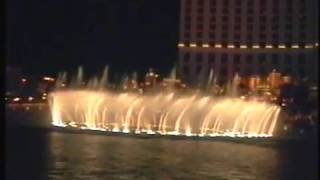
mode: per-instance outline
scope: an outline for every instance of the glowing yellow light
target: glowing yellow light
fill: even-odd
[[[284,45],[278,45],[278,49],[279,48],[283,49],[287,47]]]
[[[261,47],[258,45],[253,45],[252,48],[257,49]]]
[[[210,46],[207,44],[202,44],[202,47],[207,48]]]
[[[190,46],[191,47],[195,47],[198,46],[194,43],[191,43]]]
[[[43,96],[42,99],[45,100],[46,98],[47,97]]]
[[[315,43],[315,46],[318,47],[319,45],[319,43]]]
[[[30,96],[29,98],[28,96],[28,100],[31,101],[34,99],[34,98]]]
[[[222,48],[222,45],[221,44],[217,44],[216,43],[215,48]]]
[[[54,78],[48,77],[43,77],[43,80],[50,81],[54,81]]]
[[[229,45],[226,47],[231,48],[235,48],[235,46],[233,45]]]
[[[274,47],[271,45],[266,45],[266,48],[270,49]]]
[[[247,45],[240,45],[241,50],[242,49],[246,49],[247,47]]]
[[[17,102],[21,100],[19,97],[17,97],[12,100],[15,102]]]
[[[43,93],[43,96],[47,96],[47,93]]]
[[[313,48],[313,46],[311,45],[305,45],[305,48],[310,49],[308,48]]]
[[[179,47],[184,47],[184,44],[183,43],[179,43],[178,46]]]
[[[299,48],[299,45],[292,45],[291,48]]]

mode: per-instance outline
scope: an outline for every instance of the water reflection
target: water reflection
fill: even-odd
[[[54,132],[39,128],[31,128],[22,126],[12,125],[6,129],[6,179],[42,179],[121,179],[233,179],[257,179],[261,180],[294,179],[304,179],[309,180],[318,179],[317,161],[318,152],[317,143],[303,142],[299,144],[265,147],[232,143],[203,141],[156,139],[141,139],[126,137],[114,137],[85,134],[73,134]],[[36,120],[27,120],[25,114],[15,113],[11,115],[7,113],[6,121],[19,122],[36,122],[40,121],[51,122],[43,118],[38,114]],[[13,120],[15,114],[17,118]]]
[[[162,139],[139,139],[119,137],[110,137],[79,134],[71,134],[51,133],[49,137],[50,141],[49,154],[49,167],[48,171],[49,177],[67,179],[172,179],[279,179],[294,179],[298,177],[310,177],[306,179],[311,179],[315,178],[315,168],[306,170],[303,166],[308,164],[309,168],[313,166],[316,161],[305,160],[299,161],[300,165],[294,164],[292,160],[297,160],[297,156],[296,152],[275,148],[268,148],[248,145],[214,142],[186,141],[178,141]]]

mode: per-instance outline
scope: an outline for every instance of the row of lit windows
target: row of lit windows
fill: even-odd
[[[238,66],[232,67],[234,68],[229,68],[226,66],[221,66],[223,67],[219,67],[220,73],[219,71],[219,76],[226,76],[229,70],[233,72],[233,74],[238,73],[240,73],[240,75],[253,75],[254,69],[252,66],[246,66],[245,68],[241,68]],[[191,69],[191,67],[186,65],[184,65],[182,70],[183,74],[183,76],[190,76],[192,69],[196,74],[197,75],[202,75],[203,66],[199,65],[198,65]],[[268,68],[262,65],[257,67],[258,74],[265,75],[273,69],[277,69],[279,71],[279,68],[275,67]],[[280,72],[281,72],[286,75],[290,75],[297,74],[292,72],[294,71],[292,67],[289,66],[282,69],[284,70],[280,70]],[[299,76],[301,77],[305,77],[306,73],[306,69],[300,66],[296,69]],[[206,69],[209,70],[209,68],[216,69],[214,68],[216,67],[212,66]]]
[[[298,12],[290,11],[286,11],[286,15],[292,15],[297,13],[300,14],[304,14],[305,12],[305,10],[303,9],[299,9]],[[240,15],[242,12],[243,11],[239,8],[235,8],[234,11],[235,15]],[[252,8],[248,8],[246,12],[247,12],[248,15],[253,15],[254,13],[254,9]],[[272,14],[279,14],[279,8],[275,7],[277,8],[272,8]],[[259,12],[260,15],[266,15],[266,8],[262,8],[264,9],[260,9]],[[213,14],[217,13],[217,9],[215,8],[210,8],[209,11],[212,15]],[[229,9],[225,8],[222,9],[222,14],[227,14],[229,13]],[[202,14],[204,11],[205,10],[201,7],[202,8],[198,8],[197,12],[198,14]],[[186,8],[184,12],[187,14],[191,14],[191,8]]]
[[[221,32],[221,36],[216,36],[217,33],[211,31],[208,34],[209,41],[214,40],[219,37],[222,42],[227,41],[228,41],[230,36],[236,42],[241,39],[241,37],[245,38],[247,42],[252,42],[254,38],[255,39],[258,39],[266,42],[267,38],[270,38],[272,43],[277,43],[279,40],[279,34],[277,33],[269,34],[260,32],[260,33],[255,35],[251,32],[252,33],[242,34],[237,32],[231,34],[225,31]],[[292,32],[291,33],[287,33],[283,36],[286,40],[286,42],[291,44],[294,40],[303,42],[306,38],[306,35],[304,31],[304,33],[300,33],[298,37],[294,36]],[[204,39],[205,37],[205,33],[201,32],[197,32],[195,35],[197,40],[195,41],[201,42],[203,37]],[[190,41],[191,36],[191,32],[183,32],[183,37],[185,41]]]
[[[258,74],[265,75],[269,72],[274,69],[276,69],[279,71],[279,68],[275,66],[273,67],[267,67],[262,65],[258,66],[257,67],[252,65],[248,65],[243,68],[239,66],[236,65],[228,69],[228,66],[222,66],[218,68],[220,70],[219,75],[220,76],[226,76],[228,71],[228,70],[235,73],[240,73],[240,75],[252,75],[255,68],[258,72]],[[304,77],[306,74],[306,70],[304,67],[300,66],[298,68],[294,68],[290,66],[285,66],[284,68],[280,68],[283,70],[280,70],[283,74],[288,75],[299,74],[299,76]],[[202,65],[198,65],[193,68],[189,67],[191,66],[184,65],[182,71],[184,76],[188,76],[191,74],[191,70],[193,70],[196,75],[203,75],[201,72],[205,69]],[[209,66],[211,67],[206,67],[207,71],[211,69],[215,70],[215,66]]]
[[[255,57],[251,54],[244,54],[246,55],[237,54],[229,55],[225,53],[221,53],[221,64],[228,64],[228,61],[232,61],[235,65],[239,65],[241,61],[240,61],[242,57],[243,57],[245,61],[242,61],[246,64],[253,64],[253,57]],[[257,55],[257,60],[256,62],[260,65],[272,64],[273,65],[279,65],[280,63],[279,58],[283,55],[279,54],[271,54],[270,61],[268,62],[267,58],[267,54],[263,53],[261,53]],[[201,54],[203,53],[196,53],[195,56],[195,62],[198,64],[202,64],[204,60],[205,56],[207,56],[208,60],[208,64],[211,65],[217,63],[217,53]],[[284,54],[284,59],[283,61],[285,65],[289,66],[293,65],[293,56],[289,54]],[[297,62],[299,66],[304,66],[306,63],[306,58],[305,54],[299,54],[297,57]],[[190,63],[191,57],[190,53],[185,53],[182,58],[183,58],[183,63]]]
[[[267,23],[268,19],[270,21],[272,25],[279,26],[280,17],[276,16],[270,17],[269,18],[265,16],[256,16],[258,17],[248,16],[246,17],[246,21],[241,22],[244,18],[241,17],[243,16],[238,16],[232,17],[228,16],[220,16],[222,17],[218,17],[221,19],[221,23],[227,25],[230,19],[231,20],[233,18],[235,24],[240,24],[245,23],[248,25],[254,24],[256,22],[253,20],[257,20],[261,23]],[[285,23],[286,21],[286,28],[292,28],[294,24],[293,25],[292,19],[293,21],[292,16],[287,16],[284,20]],[[301,27],[302,29],[301,25],[305,25],[307,18],[304,14],[303,16],[299,16],[299,28]],[[191,22],[191,16],[185,16],[184,20],[187,27]],[[204,20],[204,17],[202,16],[197,16],[197,18],[195,19],[198,24],[202,24]],[[210,24],[215,24],[217,19],[217,17],[214,16],[209,18]]]
[[[192,43],[188,44],[180,43],[179,42],[178,47],[189,47],[193,48],[197,47],[208,48],[229,48],[231,49],[236,48],[245,49],[249,48],[256,49],[288,49],[286,48],[292,49],[296,49],[303,48],[307,49],[319,47],[319,45],[318,43],[306,45],[302,46],[294,44],[290,46],[288,46],[284,44],[279,44],[278,46],[268,45],[263,46],[257,45],[251,45],[253,46],[245,45],[241,45],[237,46],[233,44],[224,45],[220,44],[215,44],[214,46],[207,44],[200,44]]]
[[[279,12],[279,4],[280,6],[279,0],[275,0],[271,5],[267,5],[267,1],[265,0],[261,0],[263,1],[259,1],[259,11],[261,14],[266,13],[266,9],[270,7],[272,8],[272,12]],[[288,0],[285,4],[285,9],[284,9],[286,13],[296,13],[298,12],[294,12],[292,0]],[[222,12],[224,13],[228,13],[229,8],[231,8],[231,6],[229,6],[229,1],[227,0],[223,0],[222,8]],[[301,13],[305,13],[305,2],[303,1],[298,3],[297,6],[298,7],[296,10]],[[253,13],[254,3],[254,1],[248,1],[247,5],[248,9],[248,13]],[[245,1],[242,0],[236,0],[234,4],[236,4],[233,6],[241,12],[241,3]],[[202,13],[203,11],[204,1],[200,0],[198,2],[198,13]],[[209,2],[210,11],[214,11],[217,7],[217,3],[214,1],[209,1],[210,3]],[[185,8],[187,12],[191,12],[191,1],[187,1],[185,4]]]
[[[245,22],[240,23],[241,21],[241,17],[240,16],[236,17],[235,18],[234,24],[240,26],[246,27],[247,25],[248,29],[254,29],[249,27],[255,24],[253,21],[253,18],[249,17],[248,19],[247,17],[247,22],[246,24],[242,24]],[[230,18],[224,19],[228,16],[223,16],[222,19],[221,25],[217,26],[216,25],[215,18],[211,18],[210,21],[210,29],[213,29],[217,27],[228,26],[227,19],[229,19]],[[261,19],[260,20],[260,29],[265,29],[266,27],[266,20],[267,19],[263,18]],[[190,18],[189,16],[184,20],[186,20],[185,25],[184,25],[186,29],[190,29],[191,27]],[[292,28],[292,27],[296,26],[295,24],[291,23],[286,20],[285,27],[286,29],[291,30]],[[198,17],[200,19],[197,19],[197,27],[198,29],[202,29],[204,25],[203,24],[203,20]],[[301,23],[297,27],[300,29],[304,29],[306,25],[305,24],[306,19],[304,17],[303,19],[305,20],[301,20]],[[279,29],[280,24],[277,22],[275,22],[271,24],[268,26],[272,26],[272,29]],[[277,21],[280,19],[276,20]]]

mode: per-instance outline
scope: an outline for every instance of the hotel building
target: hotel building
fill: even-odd
[[[318,13],[318,0],[181,0],[180,15],[180,34],[178,46],[179,52],[179,73],[182,79],[191,85],[195,85],[208,76],[210,69],[213,69],[215,75],[218,79],[222,83],[233,78],[234,74],[237,73],[242,77],[256,75],[265,76],[274,69],[283,74],[295,77],[308,77],[312,82],[317,82],[318,60],[318,50],[319,46],[318,41],[318,26],[319,22]]]

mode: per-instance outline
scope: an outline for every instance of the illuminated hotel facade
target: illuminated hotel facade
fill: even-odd
[[[219,80],[224,82],[231,79],[236,72],[241,76],[247,76],[256,75],[265,76],[274,69],[283,74],[295,77],[307,77],[313,81],[317,81],[318,62],[318,26],[319,22],[318,13],[318,0],[181,0],[180,13],[180,34],[178,46],[179,52],[179,72],[182,79],[190,84],[196,85],[202,78],[207,77],[211,68]]]

